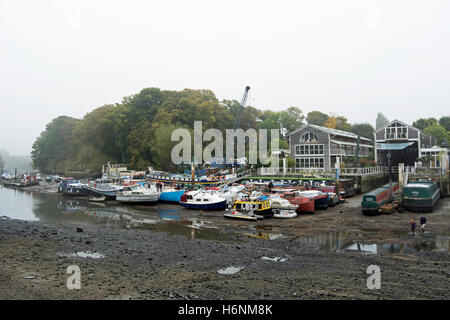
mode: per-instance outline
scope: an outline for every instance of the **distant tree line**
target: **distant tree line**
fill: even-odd
[[[71,170],[100,170],[101,166],[109,161],[113,163],[126,163],[131,169],[146,170],[149,165],[162,170],[173,170],[180,169],[171,162],[171,150],[178,142],[171,142],[171,133],[178,128],[184,128],[193,133],[194,120],[203,122],[203,129],[216,128],[225,133],[225,129],[233,129],[240,110],[240,103],[235,100],[218,100],[212,90],[199,90],[185,89],[181,91],[160,90],[159,88],[147,88],[134,95],[124,97],[121,103],[106,105],[95,109],[80,119],[64,116],[59,116],[46,125],[45,129],[34,142],[31,155],[33,166],[43,172]],[[278,129],[280,134],[280,148],[288,148],[287,136],[289,132],[297,129],[306,123],[352,132],[373,140],[375,128],[368,123],[350,124],[344,116],[323,113],[319,111],[311,111],[305,116],[300,108],[292,106],[282,111],[261,110],[252,106],[248,106],[241,112],[240,127],[245,130],[249,128],[260,129]],[[448,119],[442,121],[448,125]]]

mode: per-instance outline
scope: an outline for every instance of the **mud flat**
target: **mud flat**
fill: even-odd
[[[126,229],[67,222],[49,223],[0,218],[0,299],[450,299],[450,259],[448,245],[450,213],[448,200],[442,200],[436,211],[428,214],[428,233],[413,235],[409,233],[409,219],[421,215],[409,213],[364,217],[358,207],[358,197],[353,197],[348,203],[308,216],[300,216],[291,220],[268,219],[254,223],[224,219],[220,213],[184,211],[179,221],[167,221]],[[69,290],[65,284],[69,275],[66,271],[69,265],[78,265],[81,271],[81,290]],[[381,290],[367,289],[367,267],[377,264],[381,270]],[[199,226],[191,222],[199,220],[204,222]]]

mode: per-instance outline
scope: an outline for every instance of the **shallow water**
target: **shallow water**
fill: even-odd
[[[5,219],[9,218],[32,221],[55,222],[61,221],[85,224],[108,228],[143,229],[158,232],[164,232],[171,236],[179,235],[189,239],[222,240],[228,240],[227,236],[223,235],[218,228],[206,221],[193,218],[183,218],[181,213],[187,210],[176,205],[161,204],[149,206],[142,206],[122,205],[115,202],[103,203],[90,202],[85,198],[64,197],[59,195],[34,193],[24,190],[18,190],[0,187],[0,218]]]
[[[412,234],[404,243],[395,242],[375,243],[361,238],[361,233],[343,232],[336,232],[323,234],[313,237],[299,237],[300,241],[306,244],[323,249],[342,252],[350,251],[351,252],[358,252],[368,254],[377,254],[381,253],[390,254],[421,252],[448,252],[450,243],[449,237],[445,235],[439,235],[432,232],[428,232],[424,234],[416,234],[413,238]],[[393,230],[392,234],[408,234],[408,231],[398,231]],[[372,233],[376,232],[374,229]]]

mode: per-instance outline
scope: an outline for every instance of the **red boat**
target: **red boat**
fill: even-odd
[[[314,199],[298,196],[298,192],[285,192],[285,193],[281,195],[291,203],[299,206],[296,210],[297,214],[304,213],[314,213]]]

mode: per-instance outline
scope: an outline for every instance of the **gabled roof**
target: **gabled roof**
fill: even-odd
[[[399,120],[395,119],[395,120],[390,121],[387,125],[383,127],[378,130],[376,130],[376,134],[377,133],[383,130],[387,127],[391,125],[392,123],[397,122],[398,122],[408,127],[418,131],[419,132],[430,137],[432,136],[424,131],[407,124]]]
[[[290,136],[295,133],[307,127],[311,127],[316,129],[322,131],[329,133],[333,135],[340,136],[349,137],[357,139],[358,137],[359,136],[353,133],[341,130],[334,129],[326,127],[319,126],[312,124],[307,124],[297,129],[287,135]],[[361,136],[360,135],[360,139],[363,140],[371,141],[372,140],[365,137]]]

